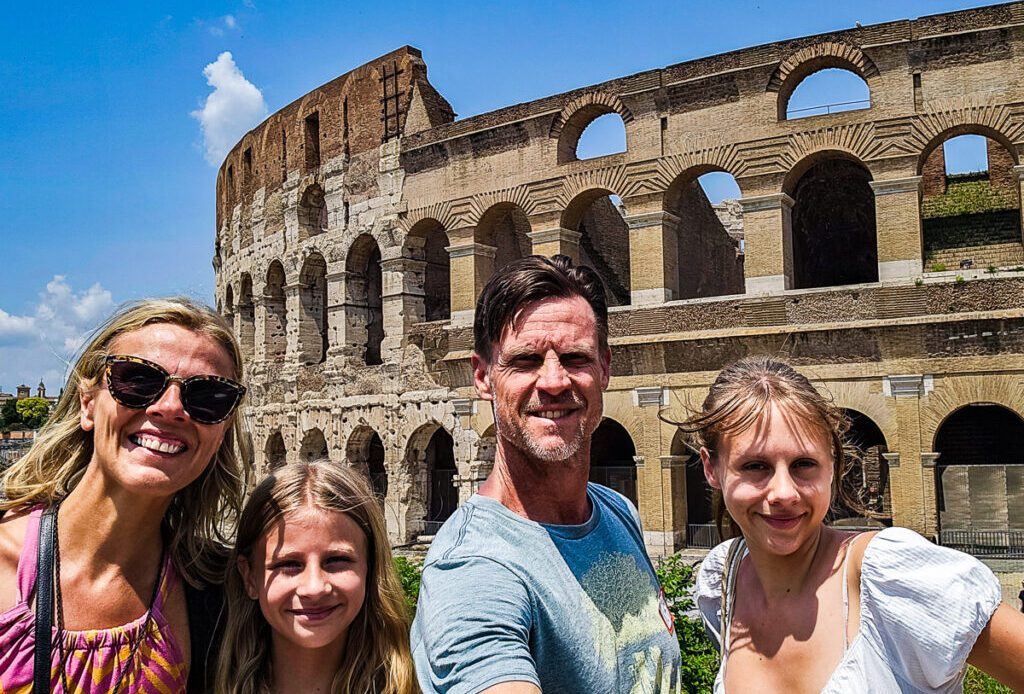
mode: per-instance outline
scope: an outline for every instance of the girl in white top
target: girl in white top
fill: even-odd
[[[697,577],[697,604],[708,630],[721,645],[722,661],[714,692],[828,692],[832,693],[961,692],[966,660],[1018,691],[1024,691],[1024,616],[1001,602],[999,583],[986,567],[968,555],[932,545],[912,531],[896,528],[855,536],[824,525],[825,514],[841,489],[839,482],[851,458],[842,441],[849,424],[842,412],[818,393],[807,379],[785,364],[765,358],[746,358],[726,368],[716,379],[700,413],[682,427],[694,434],[708,482],[721,496],[730,526],[742,532],[742,540],[730,540],[710,551]]]

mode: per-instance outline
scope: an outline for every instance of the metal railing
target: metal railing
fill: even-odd
[[[871,101],[868,99],[833,103],[814,106],[797,109],[787,109],[786,114],[787,121],[795,116],[799,118],[817,115],[829,115],[833,113],[843,112],[853,110],[871,108]],[[812,111],[817,111],[814,113],[809,113]]]
[[[420,534],[424,536],[435,536],[445,522],[446,521],[423,521],[423,528]]]
[[[686,546],[693,548],[701,548],[708,549],[712,548],[722,541],[715,524],[688,524],[686,532]]]
[[[937,541],[940,545],[956,549],[978,557],[999,558],[1024,558],[1024,530],[977,531],[973,530],[943,529],[938,534]]]

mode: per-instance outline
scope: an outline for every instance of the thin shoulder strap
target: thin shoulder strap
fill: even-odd
[[[744,554],[745,546],[745,539],[741,537],[733,541],[728,551],[723,568],[722,581],[720,615],[720,628],[719,632],[720,644],[720,652],[724,655],[726,651],[728,641],[726,633],[730,623],[732,610],[735,600],[735,582],[739,564]]]
[[[54,517],[56,506],[49,506],[40,518],[36,586],[35,635],[34,653],[33,690],[34,694],[42,694],[50,691],[52,654],[52,628],[54,583],[53,579]]]

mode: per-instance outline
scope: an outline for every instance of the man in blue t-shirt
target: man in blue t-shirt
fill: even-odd
[[[608,693],[672,693],[680,691],[680,655],[671,617],[644,546],[638,514],[630,502],[612,490],[588,482],[591,435],[600,422],[610,370],[606,305],[601,281],[589,267],[573,267],[570,258],[532,256],[502,268],[486,285],[476,307],[472,363],[477,394],[493,404],[497,446],[493,471],[477,493],[457,510],[438,533],[426,558],[411,643],[420,685],[425,693],[551,694],[555,692]]]

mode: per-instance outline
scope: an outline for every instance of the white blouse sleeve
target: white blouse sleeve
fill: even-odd
[[[861,628],[884,656],[898,677],[921,689],[939,688],[959,677],[965,662],[979,634],[987,625],[1001,598],[1000,586],[992,571],[975,558],[957,551],[932,544],[913,531],[901,528],[890,528],[881,532],[870,541],[864,553],[861,577]]]
[[[721,652],[720,616],[721,608],[722,578],[725,560],[732,540],[727,540],[714,547],[703,560],[697,574],[695,587],[696,603],[707,632]]]

